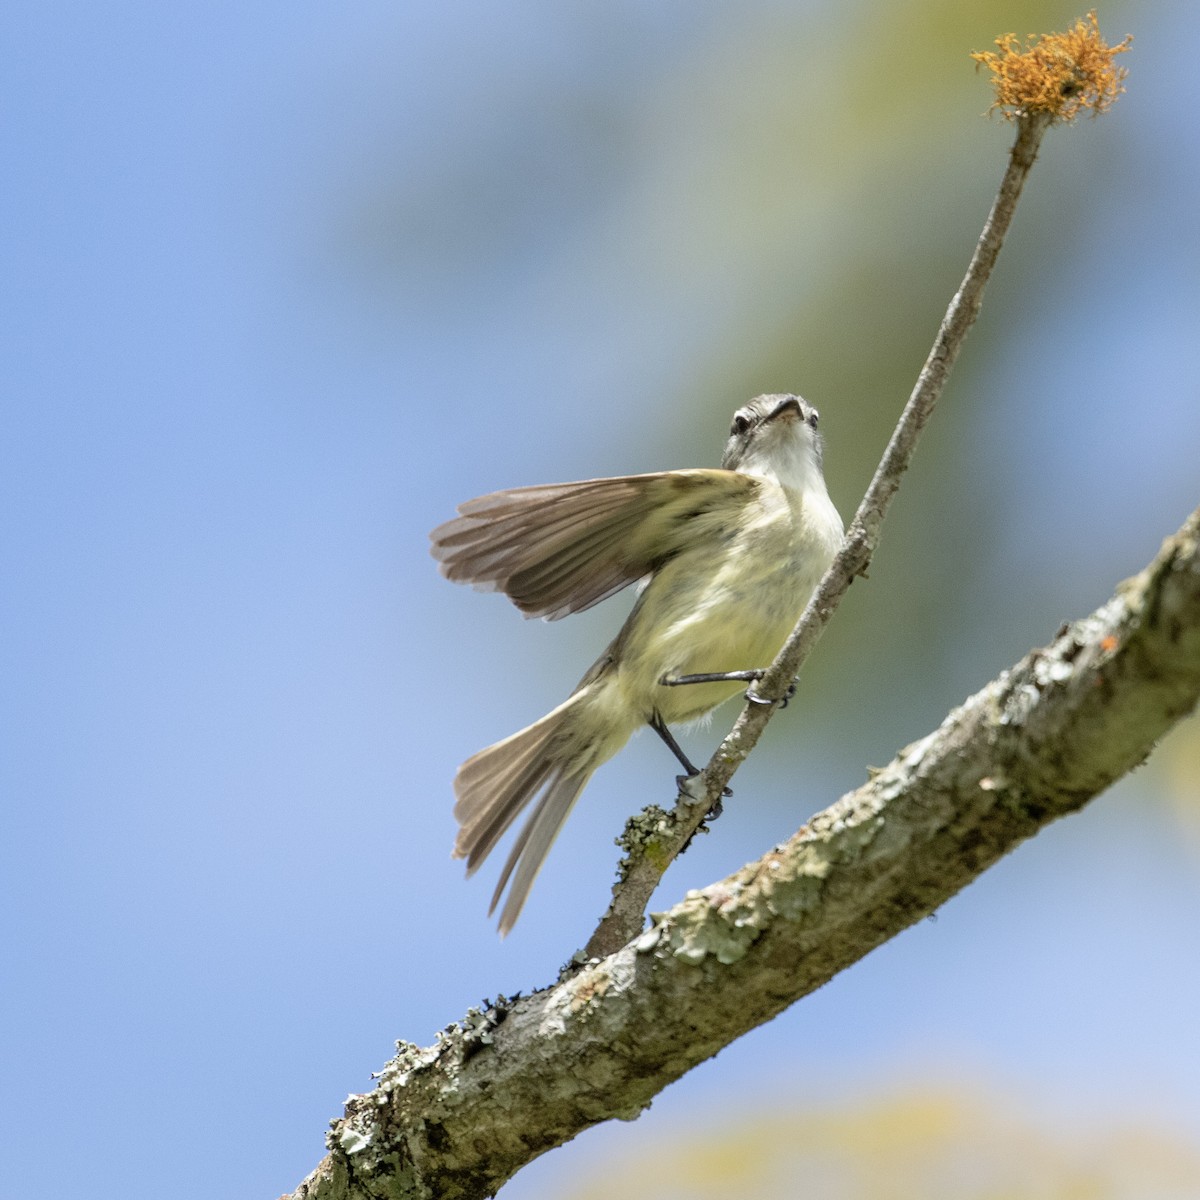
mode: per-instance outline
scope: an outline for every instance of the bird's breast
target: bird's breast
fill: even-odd
[[[746,513],[737,525],[680,552],[652,577],[621,635],[618,672],[623,693],[646,716],[656,712],[669,722],[690,721],[746,688],[742,683],[699,684],[674,687],[662,686],[662,677],[763,668],[769,665],[790,632],[837,548],[836,542],[809,519],[810,514],[778,490]]]

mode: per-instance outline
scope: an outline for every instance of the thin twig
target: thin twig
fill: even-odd
[[[917,441],[941,394],[960,349],[980,309],[983,293],[1010,225],[1021,191],[1052,117],[1041,111],[1017,117],[1017,133],[1002,182],[963,280],[948,308],[934,343],[868,489],[847,532],[845,546],[826,573],[785,645],[755,690],[758,696],[773,700],[774,704],[748,703],[700,776],[681,794],[673,811],[655,825],[650,835],[636,830],[642,816],[630,821],[623,842],[629,848],[620,865],[611,905],[584,949],[589,957],[604,957],[626,943],[641,931],[646,906],[665,870],[690,840],[734,773],[754,747],[776,707],[797,675],[854,578],[865,573],[876,548],[884,517],[915,452]]]

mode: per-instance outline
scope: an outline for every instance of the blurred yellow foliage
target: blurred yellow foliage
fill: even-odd
[[[1181,827],[1192,835],[1192,844],[1200,851],[1200,713],[1196,713],[1173,729],[1163,741],[1153,759],[1163,783],[1166,796],[1179,819]]]
[[[727,1200],[731,1197],[776,1200],[810,1197],[814,1200],[1177,1200],[1191,1200],[1200,1195],[1200,1147],[1133,1117],[1122,1123],[1064,1128],[999,1097],[932,1088],[874,1099],[833,1111],[798,1110],[737,1117],[726,1126],[698,1128],[619,1164],[609,1162],[583,1186],[566,1193],[563,1200],[639,1200]]]

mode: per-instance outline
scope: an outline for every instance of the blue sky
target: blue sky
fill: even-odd
[[[858,5],[347,5],[11,4],[2,16],[5,183],[0,190],[5,434],[0,447],[0,912],[5,948],[0,1108],[20,1145],[5,1174],[13,1195],[161,1196],[274,1195],[291,1188],[321,1156],[323,1131],[347,1092],[366,1090],[397,1037],[421,1043],[483,996],[547,983],[602,910],[623,817],[671,784],[660,748],[642,738],[595,780],[505,944],[484,917],[492,869],[465,885],[449,854],[455,764],[558,702],[621,619],[621,601],[557,626],[523,622],[502,602],[440,581],[425,535],[468,496],[519,483],[716,462],[729,412],[756,390],[802,390],[822,406],[833,497],[848,516],[969,251],[1001,165],[1008,130],[980,119],[987,92],[960,59],[881,95],[872,37],[897,9]],[[669,877],[658,904],[756,857],[1065,620],[1098,605],[1200,501],[1200,301],[1192,9],[1183,3],[1102,11],[1107,34],[1136,33],[1129,94],[1109,117],[1050,137],[968,354],[893,517],[877,566],[812,665],[813,684],[739,779],[737,805]],[[1039,1095],[1065,1113],[1137,1111],[1200,1138],[1194,939],[1198,861],[1153,768],[1002,863],[944,910],[672,1089],[637,1124],[596,1131],[516,1179],[504,1195],[561,1194],[571,1170],[649,1139],[749,1083],[806,1104],[933,1076]],[[1032,15],[983,4],[968,50]],[[809,331],[804,368],[781,379],[753,365],[785,361],[791,323]],[[1047,23],[1061,26],[1076,10],[1045,4]]]

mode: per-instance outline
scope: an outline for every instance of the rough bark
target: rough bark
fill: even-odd
[[[721,882],[691,893],[630,944],[527,997],[498,1001],[449,1028],[434,1047],[403,1046],[368,1095],[352,1096],[329,1138],[330,1154],[295,1193],[295,1200],[490,1196],[526,1162],[600,1121],[635,1117],[663,1087],[935,909],[1006,853],[1056,819],[1075,811],[1145,759],[1158,739],[1200,699],[1200,508],[1139,576],[1124,583],[1101,609],[1067,627],[975,695],[864,785],[817,816],[783,845]]]

